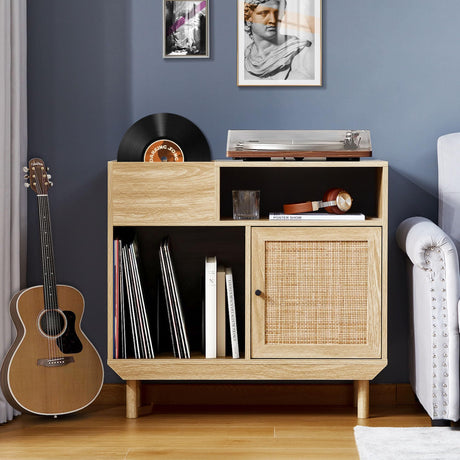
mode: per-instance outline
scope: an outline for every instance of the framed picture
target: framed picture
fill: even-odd
[[[163,0],[163,58],[209,58],[209,0]]]
[[[237,70],[239,86],[322,86],[321,0],[238,0],[238,57]]]

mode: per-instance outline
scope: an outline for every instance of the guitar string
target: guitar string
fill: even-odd
[[[58,320],[56,326],[56,335],[59,334],[59,336],[56,341],[56,342],[59,347],[56,354],[62,356],[63,352],[63,333],[66,326],[65,320],[63,321],[62,326],[60,321],[61,317],[61,313],[59,307],[57,295],[57,287],[55,269],[55,263],[52,236],[51,218],[49,210],[49,198],[47,202],[49,229],[48,235],[50,252],[51,274],[51,280],[53,288],[52,294],[54,298],[54,305],[57,313],[56,318]]]
[[[48,347],[48,358],[50,359],[52,354],[51,345],[51,341],[49,337],[50,326],[50,320],[48,310],[48,306],[49,302],[48,297],[48,293],[46,288],[47,284],[45,263],[46,257],[45,253],[44,238],[43,209],[41,196],[37,195],[38,202],[40,231],[41,249],[42,260],[43,280],[44,299],[45,321],[47,329],[46,334],[47,341]],[[40,182],[37,177],[36,181],[36,185],[37,193],[42,193]]]
[[[37,172],[34,167],[30,169],[36,173],[31,177],[35,177],[35,183],[37,194],[38,207],[39,215],[40,237],[41,246],[42,264],[43,276],[44,285],[43,287],[44,291],[45,321],[49,331],[49,320],[47,312],[47,294],[45,288],[46,284],[44,264],[44,256],[43,233],[42,210],[40,195],[43,192],[41,188],[41,183],[37,176],[38,172]],[[48,358],[50,358],[51,352],[50,345],[50,341],[47,335],[48,353]]]
[[[49,209],[48,204],[48,197],[47,195],[43,197],[44,211],[43,217],[45,226],[44,241],[46,257],[45,262],[46,269],[47,287],[48,299],[50,311],[51,328],[50,332],[53,337],[56,337],[58,329],[56,303],[54,291],[55,287],[52,282],[52,265],[50,249],[50,242],[49,238],[50,232]],[[52,358],[57,358],[57,343],[56,339],[52,339],[52,352],[53,350]]]
[[[46,334],[48,342],[48,358],[52,359],[54,355],[54,343],[51,337],[54,328],[49,287],[48,270],[46,246],[45,233],[46,235],[46,227],[45,223],[46,219],[46,211],[44,208],[45,201],[43,196],[39,197],[40,207],[40,222],[41,226],[40,231],[41,235],[42,255],[43,274],[44,284],[43,288],[44,290],[45,305],[46,325],[47,329]]]
[[[45,201],[45,205],[47,216],[47,220],[48,226],[46,236],[48,255],[47,262],[48,260],[48,281],[50,292],[49,294],[53,310],[52,318],[53,320],[53,331],[55,337],[59,335],[53,342],[55,352],[54,357],[58,357],[60,355],[59,351],[62,350],[62,335],[60,335],[62,330],[60,320],[60,315],[57,294],[57,290],[54,265],[55,267],[52,239],[51,221],[49,209],[49,200],[46,194]]]
[[[59,356],[58,341],[62,344],[62,337],[56,338],[61,329],[59,325],[59,316],[56,294],[56,289],[54,267],[54,261],[52,247],[50,217],[48,199],[48,195],[43,193],[39,199],[40,217],[41,215],[40,223],[42,250],[43,269],[45,297],[46,318],[48,347],[48,353],[50,360]],[[40,181],[37,179],[37,190],[43,192]],[[44,178],[47,175],[43,174]],[[54,339],[49,336],[55,337]]]

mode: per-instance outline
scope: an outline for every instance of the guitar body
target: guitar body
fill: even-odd
[[[1,371],[1,382],[2,390],[9,403],[18,410],[41,415],[59,415],[71,413],[84,408],[94,401],[102,388],[104,372],[101,358],[92,344],[81,330],[80,325],[84,309],[84,300],[82,294],[75,288],[64,285],[56,285],[58,308],[49,310],[44,307],[44,293],[43,286],[35,286],[19,292],[12,298],[10,306],[11,316],[17,330],[17,336],[4,360]]]

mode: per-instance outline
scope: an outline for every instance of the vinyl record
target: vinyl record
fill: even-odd
[[[199,128],[189,120],[179,115],[167,113],[160,113],[146,116],[136,122],[127,130],[120,143],[117,157],[118,161],[139,161],[152,162],[169,161],[173,162],[194,161],[210,161],[211,157],[209,145],[205,137]]]

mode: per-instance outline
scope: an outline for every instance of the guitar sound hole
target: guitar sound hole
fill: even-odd
[[[66,318],[62,311],[58,310],[44,310],[39,319],[39,323],[41,331],[45,336],[52,337],[57,337],[63,334],[66,328]]]

